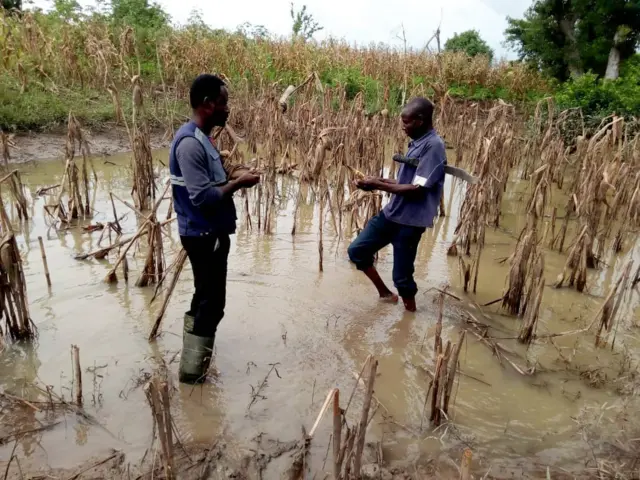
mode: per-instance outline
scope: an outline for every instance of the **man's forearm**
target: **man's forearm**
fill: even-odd
[[[393,183],[385,181],[383,179],[379,179],[375,182],[374,187],[375,189],[398,195],[415,195],[419,192],[421,187],[416,185],[404,184],[399,184],[393,181]]]
[[[238,178],[232,177],[233,178],[223,186],[219,187],[221,195],[225,197],[233,195],[234,193],[242,188],[242,184],[238,180]]]
[[[397,184],[397,180],[393,179],[389,179],[381,178],[380,181],[387,184]]]

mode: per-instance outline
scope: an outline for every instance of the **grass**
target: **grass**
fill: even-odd
[[[103,125],[108,122],[115,120],[115,111],[109,94],[91,89],[60,89],[57,93],[33,84],[24,93],[20,93],[20,87],[3,75],[0,79],[0,129],[9,131],[22,130],[52,130],[65,127],[70,110],[83,125],[90,127]]]

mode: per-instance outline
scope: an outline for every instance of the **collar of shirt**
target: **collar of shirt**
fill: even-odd
[[[435,134],[435,130],[433,127],[422,136],[417,139],[409,141],[408,147],[411,148],[409,149],[423,145],[427,140],[430,137],[434,134]]]

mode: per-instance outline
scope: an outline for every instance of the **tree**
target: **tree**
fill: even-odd
[[[254,25],[249,22],[245,22],[238,26],[236,31],[246,38],[250,38],[256,40],[269,38],[270,34],[269,30],[263,25]]]
[[[50,15],[66,21],[75,21],[79,20],[83,13],[82,8],[79,3],[75,0],[54,0],[53,5],[53,9],[51,10]]]
[[[521,19],[508,18],[508,27],[505,33],[508,45],[518,53],[521,59],[527,61],[537,68],[563,81],[571,77],[579,77],[586,71],[592,71],[598,75],[613,79],[618,78],[620,63],[633,55],[640,39],[640,0],[536,0]]]
[[[463,52],[472,57],[480,55],[485,55],[491,60],[493,59],[494,53],[487,43],[481,38],[479,32],[475,30],[469,30],[459,34],[457,33],[445,42],[445,51],[458,52]]]
[[[169,15],[163,10],[161,6],[154,2],[149,2],[149,0],[111,0],[111,17],[115,24],[142,28],[150,31],[154,31],[166,26],[169,24]]]
[[[16,10],[21,11],[22,9],[22,0],[0,0],[0,4],[2,8],[9,11],[10,10]]]
[[[292,29],[293,38],[300,38],[305,41],[311,39],[316,32],[321,31],[324,27],[320,26],[310,13],[307,13],[307,6],[303,5],[299,11],[295,11],[294,4],[291,3],[290,15],[293,22]]]

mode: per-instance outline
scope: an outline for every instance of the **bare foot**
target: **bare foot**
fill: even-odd
[[[397,303],[399,299],[398,295],[395,294],[391,292],[388,293],[383,295],[380,295],[380,300],[384,303],[396,304]]]
[[[403,302],[406,310],[410,312],[416,312],[417,309],[415,299],[414,297],[406,298],[403,297]]]

